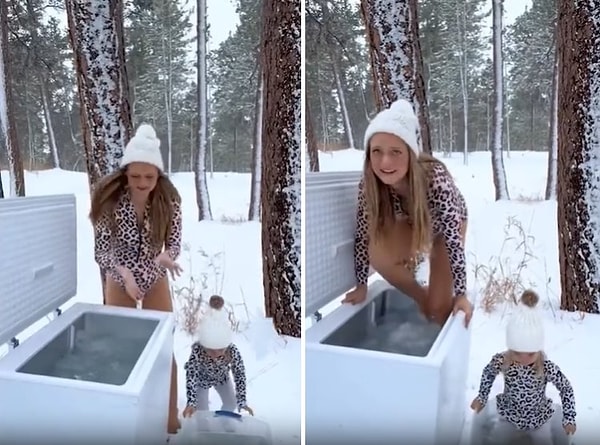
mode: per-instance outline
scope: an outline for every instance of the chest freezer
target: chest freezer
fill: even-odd
[[[12,346],[0,360],[0,437],[3,443],[15,444],[44,443],[69,445],[97,441],[122,444],[164,444],[167,439],[167,420],[173,340],[173,315],[163,312],[114,307],[98,304],[76,303],[46,324],[41,320],[77,294],[77,221],[75,196],[70,195],[0,199],[0,344],[9,342]],[[20,344],[16,337],[25,330],[35,330],[34,324],[43,326]]]
[[[470,344],[469,331],[463,327],[464,314],[450,317],[442,328],[427,321],[420,313],[415,302],[382,279],[369,284],[366,301],[358,305],[342,305],[318,320],[305,332],[306,346],[306,442],[311,445],[324,445],[332,443],[403,443],[458,444],[462,433],[467,402],[465,396]],[[306,256],[306,297],[304,303],[307,315],[313,314],[355,286],[354,261],[353,255],[358,188],[361,172],[337,172],[333,173],[307,173],[305,186]]]

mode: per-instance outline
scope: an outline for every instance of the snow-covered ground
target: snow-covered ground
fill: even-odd
[[[183,198],[183,237],[186,248],[179,261],[185,272],[173,284],[175,288],[190,285],[190,275],[198,282],[208,279],[204,294],[207,298],[214,293],[221,294],[233,307],[236,318],[240,321],[240,331],[235,340],[244,357],[248,382],[248,404],[253,408],[256,417],[269,423],[274,444],[287,445],[300,443],[301,421],[301,344],[299,339],[278,336],[270,325],[265,325],[263,301],[260,223],[246,221],[250,194],[250,174],[216,173],[208,182],[214,222],[198,222],[193,173],[174,174],[173,179]],[[89,196],[86,174],[58,170],[25,173],[27,196],[72,193],[77,196],[78,286],[77,296],[68,302],[63,309],[76,302],[102,303],[99,273],[93,257],[93,232],[88,218]],[[185,375],[183,366],[188,357],[192,339],[179,331],[175,339],[175,352],[179,373],[179,405],[181,412],[185,405]],[[44,319],[18,337],[22,342],[48,321]],[[211,409],[220,409],[219,397],[211,391]],[[1,171],[4,189],[8,190],[8,171]],[[7,352],[6,346],[0,346],[0,356]]]
[[[547,167],[547,153],[512,152],[505,162],[509,191],[513,201],[495,202],[490,153],[475,153],[470,156],[468,165],[464,166],[462,153],[449,158],[438,156],[446,163],[466,198],[470,215],[467,238],[467,251],[470,297],[475,300],[476,309],[472,322],[471,356],[466,389],[467,399],[467,421],[465,432],[469,431],[472,415],[468,406],[478,390],[481,371],[494,353],[504,350],[504,324],[507,306],[497,305],[489,312],[482,309],[481,289],[489,271],[502,265],[504,276],[514,275],[519,277],[524,286],[533,288],[539,293],[546,320],[546,354],[559,365],[573,384],[577,407],[577,432],[572,443],[581,445],[593,442],[600,431],[600,387],[597,383],[600,362],[596,343],[600,337],[600,316],[559,311],[560,281],[558,257],[556,201],[543,201]],[[364,152],[350,149],[331,153],[320,153],[320,171],[343,171],[362,170]],[[498,377],[492,390],[491,397],[502,389],[502,378]],[[560,402],[557,390],[548,384],[548,393],[556,402]],[[338,300],[327,306],[324,313],[329,312],[339,304]],[[522,257],[530,254],[531,258],[523,264]]]

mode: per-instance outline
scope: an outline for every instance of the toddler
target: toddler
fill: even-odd
[[[219,296],[212,296],[209,301],[209,310],[201,320],[197,334],[197,340],[192,346],[192,350],[189,358],[185,365],[187,405],[183,413],[183,417],[190,417],[198,410],[209,411],[209,389],[214,388],[220,396],[222,403],[222,410],[231,411],[244,410],[253,416],[253,411],[246,403],[246,379],[244,363],[239,351],[236,346],[232,343],[233,331],[227,311],[223,308],[224,304],[223,298]],[[230,376],[230,370],[235,384],[235,391]]]
[[[521,295],[521,303],[507,324],[506,335],[507,351],[495,354],[483,370],[478,396],[471,402],[471,408],[478,413],[485,407],[494,380],[501,371],[504,377],[504,391],[496,396],[496,406],[500,418],[491,433],[495,443],[509,444],[520,431],[529,435],[534,445],[545,445],[553,443],[550,419],[554,412],[552,400],[545,395],[546,383],[552,383],[559,391],[562,404],[563,416],[562,426],[567,434],[573,434],[576,429],[575,418],[576,414],[573,388],[567,378],[556,364],[546,358],[543,352],[544,344],[543,320],[535,308],[539,298],[535,291],[527,290]]]

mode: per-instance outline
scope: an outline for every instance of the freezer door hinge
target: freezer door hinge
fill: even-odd
[[[20,343],[18,339],[19,338],[13,337],[10,341],[10,346],[13,350],[14,349],[18,347]]]
[[[317,311],[313,314],[312,318],[314,322],[318,322],[321,321],[322,317],[322,314],[318,311]]]

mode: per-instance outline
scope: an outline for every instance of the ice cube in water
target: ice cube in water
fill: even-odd
[[[359,346],[364,349],[421,357],[426,356],[434,342],[440,330],[439,325],[428,321],[419,311],[416,306],[412,305],[403,309],[395,308],[388,308],[382,318],[374,325],[369,327],[368,333]]]
[[[48,375],[61,378],[87,381],[117,385],[124,384],[136,363],[146,343],[144,340],[127,338],[127,336],[110,334],[110,333],[92,335],[84,330],[76,332],[74,346],[55,362]]]

